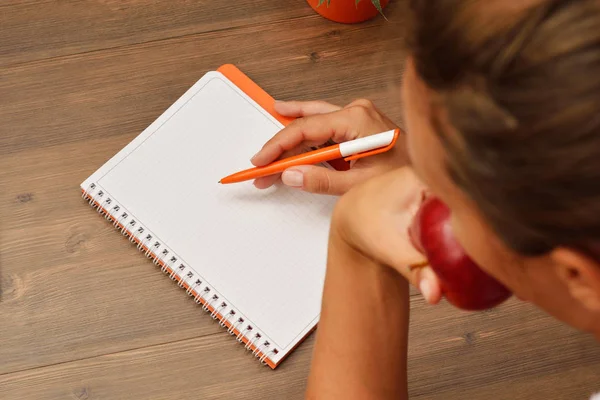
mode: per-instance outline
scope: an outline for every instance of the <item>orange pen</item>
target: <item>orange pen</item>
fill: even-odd
[[[343,158],[347,161],[354,160],[388,151],[394,146],[399,134],[399,129],[396,129],[326,147],[277,161],[262,167],[257,167],[238,172],[221,179],[219,183],[224,184],[228,184],[241,182],[279,173],[281,173],[291,167],[303,165],[311,165]]]

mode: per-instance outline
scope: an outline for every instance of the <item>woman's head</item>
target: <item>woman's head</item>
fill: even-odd
[[[523,1],[483,0],[415,0],[411,2],[412,20],[409,41],[411,51],[403,90],[411,156],[416,172],[452,209],[455,232],[471,256],[518,295],[539,305],[558,317],[579,328],[600,333],[600,0],[531,0]]]

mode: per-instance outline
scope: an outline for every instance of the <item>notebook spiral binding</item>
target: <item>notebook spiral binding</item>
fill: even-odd
[[[224,301],[219,301],[219,294],[211,294],[212,290],[209,284],[201,279],[195,277],[195,273],[182,263],[176,264],[179,258],[166,248],[161,249],[162,245],[159,241],[153,240],[153,234],[147,233],[145,228],[130,216],[128,212],[94,183],[91,183],[86,190],[82,190],[82,197],[117,229],[133,243],[136,244],[138,250],[151,260],[181,288],[185,289],[187,294],[208,314],[241,343],[264,365],[275,366],[270,357],[278,354],[279,350],[271,345],[268,340],[261,340],[263,336],[258,332],[254,333],[254,326],[246,323],[243,317],[237,316],[238,312]]]

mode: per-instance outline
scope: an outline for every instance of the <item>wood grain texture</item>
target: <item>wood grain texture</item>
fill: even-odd
[[[530,399],[584,399],[593,390],[594,378],[598,372],[597,363],[598,353],[596,343],[590,338],[580,338],[574,341],[574,332],[525,305],[512,302],[491,313],[475,314],[461,313],[447,306],[427,307],[420,298],[411,302],[414,317],[410,339],[410,390],[412,399],[454,399],[473,398]],[[0,398],[56,399],[71,396],[89,398],[127,399],[131,397],[149,399],[217,399],[222,398],[245,399],[302,399],[314,337],[310,339],[274,372],[252,361],[250,356],[226,334],[222,333],[129,350],[0,376]],[[552,336],[552,342],[543,339],[535,346],[523,347],[523,341],[546,338]]]
[[[262,367],[229,336],[79,197],[78,184],[146,127],[208,70],[233,62],[277,99],[324,99],[341,104],[366,96],[401,124],[400,81],[404,56],[402,1],[396,0],[386,11],[389,22],[379,19],[360,25],[338,25],[318,17],[300,0],[241,0],[234,4],[207,0],[156,2],[145,0],[7,0],[0,4],[0,119],[0,281],[0,399],[147,399],[185,398],[302,399],[314,337],[302,345],[275,372]],[[410,344],[410,392],[413,399],[587,399],[600,377],[600,353],[595,341],[514,300],[492,312],[468,315],[446,306],[427,307],[419,296],[413,296]]]
[[[227,334],[221,334],[128,351],[4,376],[0,376],[0,399],[20,399],[24,398],[42,400],[74,398],[93,399],[214,399],[301,399],[304,390],[313,339],[296,351],[293,358],[273,372],[256,362],[240,362],[240,357],[247,358],[246,350]]]
[[[328,23],[317,17],[258,26],[253,25],[225,31],[203,33],[172,39],[47,60],[6,68],[0,71],[0,88],[5,106],[0,109],[0,119],[11,122],[1,128],[0,154],[104,136],[128,135],[131,139],[147,126],[206,72],[225,63],[234,63],[275,97],[282,99],[308,99],[321,98],[344,104],[358,97],[371,97],[391,116],[399,120],[398,90],[404,57],[401,38],[387,39],[392,25],[385,27],[375,21],[359,28]]]
[[[163,1],[141,0],[63,0],[43,1],[3,0],[0,16],[0,25],[3,37],[0,66],[99,50],[199,33],[226,30],[249,25],[259,26],[279,21],[315,15],[304,1],[274,1],[236,0],[235,3],[207,0],[179,0]]]

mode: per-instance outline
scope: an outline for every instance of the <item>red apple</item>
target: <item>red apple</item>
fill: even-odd
[[[459,308],[472,311],[488,309],[496,306],[510,297],[511,293],[506,287],[480,269],[474,261],[469,257],[453,235],[450,219],[451,213],[449,208],[439,199],[433,196],[425,198],[409,229],[409,235],[416,249],[427,257],[429,265],[439,278],[443,295],[450,303]]]

